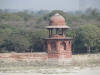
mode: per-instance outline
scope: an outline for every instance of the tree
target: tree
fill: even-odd
[[[98,28],[96,25],[85,25],[80,27],[81,28],[76,31],[76,37],[75,38],[74,44],[76,46],[76,50],[87,50],[88,53],[92,52],[92,50],[95,50],[96,51],[96,49],[98,49],[97,46],[99,44],[100,45],[98,42],[100,40],[100,28]],[[84,51],[83,52],[84,52]],[[85,51],[86,52],[86,51]]]
[[[4,40],[5,41],[1,44],[0,48],[5,50],[9,52],[13,52],[11,51],[18,52],[27,52],[30,45],[30,42],[27,40],[28,39],[20,35],[12,35],[12,36]]]
[[[31,40],[30,38],[31,43],[30,50],[37,52],[44,51],[43,46],[44,44],[43,39],[47,37],[48,36],[47,31],[41,30],[39,31],[35,31],[30,34]]]
[[[27,51],[30,45],[30,43],[28,39],[25,35],[26,34],[22,35],[22,34],[21,30],[20,30],[13,26],[4,24],[2,25],[0,25],[0,38],[1,36],[0,41],[0,52],[13,52],[11,51],[19,52],[23,52]]]

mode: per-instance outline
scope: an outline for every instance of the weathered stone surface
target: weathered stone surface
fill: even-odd
[[[37,61],[43,60],[47,60],[47,53],[45,52],[38,52],[34,53],[0,53],[0,59],[7,59],[15,61],[20,61],[21,59],[21,61],[25,60],[30,61],[30,60],[34,61],[39,60]]]

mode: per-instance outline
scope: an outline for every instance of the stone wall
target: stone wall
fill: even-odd
[[[47,53],[45,52],[36,52],[32,53],[0,53],[0,59],[8,59],[14,61],[24,61],[22,60],[29,61],[41,61],[39,60],[44,61],[45,60],[46,62],[47,58]]]

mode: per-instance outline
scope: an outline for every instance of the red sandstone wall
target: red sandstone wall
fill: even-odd
[[[34,53],[0,53],[0,59],[7,59],[15,61],[26,60],[46,60],[47,58],[47,53],[43,52],[38,52]]]
[[[64,59],[72,58],[71,44],[71,41],[69,40],[63,40],[65,41],[60,40],[56,41],[57,40],[48,40],[47,42],[48,54],[48,58],[56,58],[61,59],[66,58]],[[61,43],[63,43],[64,41],[65,45]],[[54,46],[52,46],[53,44]],[[54,45],[54,44],[55,44],[56,45]]]

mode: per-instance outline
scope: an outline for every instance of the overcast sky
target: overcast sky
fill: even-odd
[[[20,9],[18,10],[27,9],[42,10],[40,9],[46,10],[44,9],[51,10],[56,10],[54,9],[61,10],[70,11],[74,11],[79,9],[79,0],[0,0],[0,9]]]

